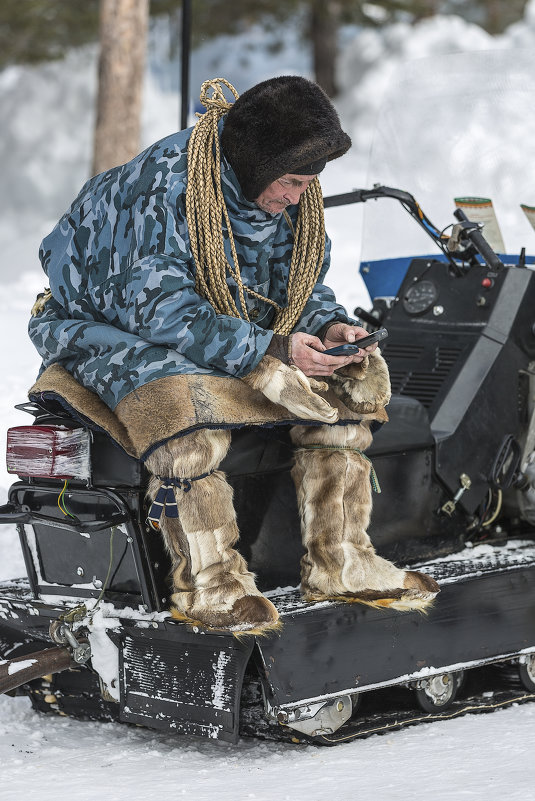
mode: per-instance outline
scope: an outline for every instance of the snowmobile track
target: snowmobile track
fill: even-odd
[[[413,693],[407,687],[392,687],[364,694],[361,705],[355,716],[333,734],[312,737],[304,735],[288,727],[269,724],[265,717],[260,690],[250,683],[242,700],[240,735],[299,744],[313,744],[325,746],[333,746],[377,735],[391,734],[407,727],[455,719],[470,714],[490,713],[512,706],[535,701],[535,693],[529,693],[522,686],[514,671],[514,667],[500,664],[482,667],[470,671],[459,697],[446,709],[432,713],[425,713],[418,709]]]

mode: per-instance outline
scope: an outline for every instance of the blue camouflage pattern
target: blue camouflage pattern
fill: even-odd
[[[85,386],[98,394],[112,410],[127,394],[152,381],[174,374],[204,374],[239,377],[249,374],[262,359],[271,340],[275,310],[267,302],[245,295],[250,321],[219,314],[195,290],[195,273],[186,220],[187,148],[191,128],[157,142],[128,163],[96,176],[86,183],[71,207],[41,244],[40,257],[52,294],[43,311],[30,319],[29,334],[43,361],[42,369],[57,362]],[[287,283],[294,236],[283,214],[270,215],[244,199],[232,168],[223,158],[221,170],[223,192],[228,209],[243,283],[282,306],[287,306]],[[350,321],[323,280],[330,264],[330,242],[327,238],[324,263],[317,283],[294,330],[314,333],[333,320]],[[234,280],[227,278],[237,307],[241,308]],[[298,206],[287,210],[295,223]],[[227,240],[227,258],[231,258]]]

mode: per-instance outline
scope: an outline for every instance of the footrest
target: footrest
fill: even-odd
[[[308,603],[301,599],[298,590],[292,589],[269,593],[270,600],[277,606],[284,625],[280,636],[256,642],[266,697],[273,707],[282,708],[399,683],[453,669],[480,665],[516,654],[525,649],[535,647],[533,620],[535,613],[535,545],[531,542],[511,542],[501,547],[481,545],[455,555],[416,566],[435,577],[442,588],[432,608],[424,615],[416,611],[400,612],[389,609],[378,610],[355,603],[324,602]]]

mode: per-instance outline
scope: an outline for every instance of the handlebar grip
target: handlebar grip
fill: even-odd
[[[498,271],[505,267],[504,265],[485,238],[478,227],[472,228],[465,228],[464,233],[482,257],[489,268]],[[457,208],[454,212],[454,216],[461,222],[471,222],[461,208]],[[474,223],[472,225],[478,225]]]

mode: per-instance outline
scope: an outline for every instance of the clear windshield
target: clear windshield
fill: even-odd
[[[372,148],[367,188],[377,183],[406,190],[413,195],[432,222],[441,230],[451,223],[455,197],[474,196],[492,199],[507,253],[516,254],[524,245],[528,253],[535,253],[535,232],[520,207],[521,203],[535,207],[535,56],[528,51],[492,51],[440,55],[407,63],[392,82],[379,114]],[[364,208],[363,261],[438,252],[432,241],[394,200],[367,201]]]

